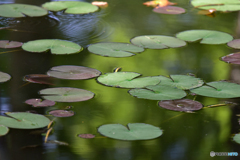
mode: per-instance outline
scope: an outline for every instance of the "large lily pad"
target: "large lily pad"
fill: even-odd
[[[21,47],[23,43],[21,42],[14,41],[4,40],[0,40],[0,48],[14,48]]]
[[[236,64],[240,64],[240,53],[234,53],[227,55],[221,58],[222,60],[228,63]]]
[[[23,44],[22,47],[25,50],[31,52],[42,52],[50,50],[52,54],[68,54],[77,53],[81,51],[82,49],[83,48],[79,45],[75,43],[69,41],[54,39],[41,39],[43,40],[38,40],[30,41],[26,43]]]
[[[191,3],[194,7],[202,9],[215,9],[219,11],[236,11],[240,10],[240,1],[238,0],[192,0]]]
[[[183,40],[190,42],[195,42],[193,41],[201,40],[200,43],[205,44],[223,44],[228,42],[234,39],[233,38],[231,35],[230,35],[226,33],[218,31],[206,30],[187,30],[189,31],[184,31],[177,34],[176,37]]]
[[[3,82],[5,82],[11,79],[11,76],[8,74],[0,71],[0,83]]]
[[[0,116],[0,124],[6,126],[10,128],[25,129],[32,129],[41,128],[47,126],[50,122],[50,120],[44,116],[42,115],[30,113],[24,112],[8,112],[6,113],[5,114],[11,117],[8,117],[4,116]]]
[[[3,125],[0,125],[0,136],[4,136],[5,135],[9,132],[9,128]],[[1,122],[0,121],[0,123],[1,123]]]
[[[74,102],[85,101],[90,99],[94,97],[94,93],[83,89],[74,88],[66,87],[61,87],[57,88],[50,88],[44,89],[39,92],[39,94],[44,95],[42,96],[45,100],[46,99],[58,102]]]
[[[182,90],[172,87],[168,86],[164,86],[156,85],[154,86],[149,86],[145,87],[148,89],[133,89],[129,90],[129,92],[131,95],[136,97],[139,98],[154,100],[167,100],[180,99],[186,96],[186,92]]]
[[[142,74],[131,72],[116,72],[112,73],[107,73],[97,78],[97,81],[105,85],[109,86],[125,88],[142,88],[146,86],[153,85],[155,85],[159,83],[160,82],[160,78],[156,76],[157,77],[151,77],[135,78],[137,77],[141,75]]]
[[[163,131],[158,127],[153,126],[149,124],[139,123],[129,123],[126,127],[120,124],[109,124],[103,125],[98,128],[98,132],[103,135],[110,138],[121,140],[144,140],[153,139],[158,137],[162,135]]]
[[[50,76],[62,79],[76,79],[74,80],[81,79],[87,79],[99,76],[101,73],[101,72],[95,69],[82,66],[64,65],[63,66],[59,66],[53,67],[46,73]]]
[[[40,7],[32,5],[22,4],[3,4],[1,5],[0,6],[0,16],[5,17],[15,17],[13,18],[21,17],[25,17],[26,15],[32,17],[36,17],[43,16],[48,14],[48,11]]]
[[[89,3],[85,2],[69,1],[57,1],[55,2],[48,2],[43,4],[42,7],[48,10],[53,11],[58,11],[65,10],[64,13],[73,14],[85,14],[97,11],[98,9],[98,7]]]
[[[240,39],[235,39],[229,42],[228,43],[227,45],[232,48],[236,49],[240,49]]]
[[[218,81],[220,82],[213,82],[207,83],[207,85],[206,86],[202,86],[198,88],[192,89],[191,92],[199,95],[211,97],[220,98],[233,98],[240,97],[240,85],[233,83]]]
[[[137,46],[131,45],[133,44],[123,43],[110,42],[108,43],[98,43],[90,45],[88,48],[89,51],[95,54],[103,56],[116,57],[127,57],[135,55],[134,52],[135,53],[143,52],[145,50],[142,48]],[[133,51],[134,53],[132,53]]]
[[[180,14],[185,13],[185,9],[180,7],[170,6],[167,6],[163,7],[157,7],[153,9],[154,12],[164,14]]]
[[[174,37],[159,35],[142,35],[144,36],[140,36],[134,37],[134,38],[130,40],[132,44],[145,48],[156,49],[176,48],[181,47],[186,45],[186,42],[181,40]]]

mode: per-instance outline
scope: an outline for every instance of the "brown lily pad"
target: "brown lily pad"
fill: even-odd
[[[91,134],[80,134],[77,136],[83,138],[87,139],[91,139],[95,137],[95,135]]]
[[[48,75],[42,74],[32,74],[24,76],[23,80],[28,82],[35,83],[43,84],[54,85],[53,82],[55,78],[52,77]]]
[[[224,61],[228,63],[236,64],[240,64],[240,53],[234,53],[230,54],[221,58],[223,62]]]
[[[235,49],[240,49],[240,39],[235,39],[227,43],[228,46]]]
[[[31,105],[35,107],[43,107],[54,106],[55,104],[55,102],[50,100],[43,100],[42,102],[42,99],[28,99],[30,100],[26,100],[25,103]]]
[[[153,12],[165,14],[180,14],[185,13],[185,9],[180,7],[170,6],[167,6],[163,7],[157,7],[153,9]]]
[[[56,117],[70,117],[74,115],[74,112],[73,111],[61,110],[53,110],[48,113]]]
[[[20,47],[24,44],[21,42],[14,41],[4,40],[0,40],[0,48],[15,48]]]

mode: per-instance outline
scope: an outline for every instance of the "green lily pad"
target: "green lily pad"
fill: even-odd
[[[240,1],[238,0],[192,0],[191,3],[194,7],[201,9],[207,9],[205,10],[212,9],[216,9],[218,11],[236,11],[240,10]]]
[[[139,98],[154,100],[169,100],[180,99],[186,96],[186,92],[182,90],[169,86],[164,86],[157,85],[153,86],[149,86],[145,87],[148,89],[133,89],[129,90],[129,92],[131,95],[136,97]]]
[[[98,55],[112,57],[127,57],[135,55],[134,52],[135,53],[143,52],[145,50],[142,48],[137,46],[131,45],[133,44],[123,43],[110,42],[108,43],[99,43],[93,44],[88,47],[88,51]],[[133,51],[134,53],[132,53]]]
[[[58,102],[74,102],[85,101],[90,99],[94,97],[94,93],[83,89],[74,88],[66,87],[60,87],[58,88],[50,88],[44,89],[39,92],[39,94],[43,95],[42,97],[45,99]]]
[[[5,135],[9,132],[9,128],[3,125],[0,125],[0,136],[4,136]],[[1,123],[1,122],[0,121],[0,123]]]
[[[26,17],[26,15],[32,17],[36,17],[43,16],[48,14],[48,11],[40,7],[32,5],[22,4],[3,4],[1,5],[0,6],[0,16],[5,17],[11,17],[15,18],[20,17]]]
[[[121,140],[144,140],[153,139],[158,137],[162,135],[163,131],[158,127],[153,126],[153,125],[141,123],[129,123],[127,126],[127,127],[120,124],[109,124],[103,125],[98,128],[98,132],[103,135],[110,138]]]
[[[58,1],[54,2],[48,2],[43,4],[42,7],[48,10],[53,11],[58,11],[65,10],[64,13],[73,14],[85,14],[93,12],[96,12],[98,9],[98,7],[89,3],[85,2],[71,1]]]
[[[58,66],[51,68],[51,70],[47,72],[48,75],[54,77],[62,79],[73,79],[77,80],[80,79],[88,79],[99,76],[101,73],[101,72],[95,69],[82,66],[64,65],[62,66]]]
[[[108,86],[118,87],[125,88],[142,88],[146,86],[153,85],[155,85],[159,83],[160,82],[160,78],[158,76],[154,77],[150,77],[136,78],[137,77],[141,75],[142,74],[131,72],[115,72],[113,73],[107,73],[97,78],[97,80],[98,82]]]
[[[193,41],[201,40],[200,43],[205,44],[223,44],[228,42],[234,39],[233,38],[231,35],[230,35],[226,33],[218,31],[206,30],[187,30],[189,31],[184,31],[177,34],[176,37],[183,40],[190,42],[195,42]]]
[[[0,40],[0,48],[14,48],[21,47],[23,43],[21,42],[14,41],[4,40]]]
[[[181,47],[186,45],[186,42],[174,37],[159,35],[142,35],[144,36],[140,36],[134,37],[134,38],[130,40],[132,44],[136,45],[140,47],[152,49],[159,49],[176,48]]]
[[[8,74],[0,71],[0,83],[3,82],[5,82],[11,79],[11,76]]]
[[[164,85],[169,86],[176,87],[180,89],[186,90],[202,86],[204,83],[202,79],[191,76],[185,75],[170,75],[170,78],[165,77],[163,76],[159,76],[160,80],[160,83],[157,85]]]
[[[235,142],[240,144],[240,134],[235,134],[233,138],[233,139]]]
[[[240,97],[240,85],[234,83],[224,82],[218,81],[220,82],[213,82],[207,83],[207,85],[206,86],[202,86],[198,88],[192,89],[191,92],[196,94],[199,95],[211,97],[220,98],[233,98]]]
[[[50,50],[52,54],[71,54],[80,52],[82,49],[83,48],[79,45],[75,43],[69,41],[54,39],[44,39],[40,40],[36,40],[27,42],[22,45],[22,49],[23,49],[30,52],[42,52]]]
[[[2,116],[0,116],[0,124],[6,126],[10,128],[25,129],[33,129],[46,127],[50,122],[50,120],[44,116],[42,115],[30,113],[24,112],[6,112],[5,114],[9,116],[11,116],[10,117]]]

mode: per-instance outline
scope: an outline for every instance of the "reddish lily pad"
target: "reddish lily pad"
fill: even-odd
[[[197,110],[199,110],[204,106],[199,102],[188,99],[179,99],[177,100],[169,100],[159,101],[158,105],[163,108],[175,111],[184,111],[182,112]]]
[[[99,76],[101,73],[101,72],[95,69],[81,66],[65,65],[61,66],[58,66],[51,68],[51,70],[47,72],[48,75],[54,77],[62,79],[76,79],[74,80],[81,79],[88,79]]]
[[[228,46],[235,49],[240,49],[240,39],[235,39],[227,43]]]
[[[23,80],[33,83],[34,83],[44,84],[53,85],[53,82],[54,78],[48,75],[40,74],[32,74],[24,76]]]
[[[74,115],[74,112],[73,111],[61,110],[53,110],[48,113],[56,117],[70,117]]]
[[[0,71],[0,83],[3,82],[5,82],[11,79],[11,76],[8,74]]]
[[[223,62],[224,61],[228,63],[236,64],[240,64],[240,53],[234,53],[230,54],[221,58]]]
[[[1,40],[0,43],[0,48],[14,48],[21,47],[23,43],[21,42],[13,41],[5,40]]]
[[[80,134],[77,136],[83,138],[87,139],[91,139],[95,137],[95,135],[91,134]]]
[[[42,102],[42,99],[28,99],[30,100],[26,100],[25,103],[31,105],[35,107],[43,107],[54,106],[55,104],[55,102],[50,100],[43,100]]]
[[[165,14],[180,14],[185,13],[185,9],[180,7],[170,6],[167,6],[163,7],[157,7],[153,9],[153,12]]]

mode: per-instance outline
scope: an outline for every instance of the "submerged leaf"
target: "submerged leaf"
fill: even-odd
[[[33,83],[45,84],[52,85],[53,85],[53,82],[54,78],[50,76],[42,74],[32,74],[24,76],[23,80],[26,81]]]
[[[42,102],[42,99],[29,99],[25,101],[25,103],[31,105],[35,107],[43,107],[54,106],[55,104],[55,102],[53,101],[47,100],[43,100]]]
[[[221,58],[222,60],[228,63],[236,64],[240,64],[240,53],[234,53],[227,55]]]
[[[164,14],[181,14],[186,12],[184,8],[171,6],[166,6],[164,7],[158,7],[153,9],[153,12]]]
[[[21,42],[14,41],[4,40],[0,40],[0,48],[14,48],[21,47],[23,43]]]
[[[56,117],[69,117],[74,115],[74,112],[73,111],[61,110],[53,110],[48,113]]]
[[[3,82],[5,82],[11,79],[11,76],[8,74],[0,71],[0,83]]]
[[[3,125],[0,125],[0,136],[4,136],[5,135],[9,132],[9,128]],[[1,123],[1,122],[0,121],[0,123]]]
[[[95,138],[95,135],[91,134],[80,134],[77,136],[85,139],[90,139]]]

